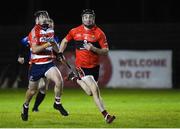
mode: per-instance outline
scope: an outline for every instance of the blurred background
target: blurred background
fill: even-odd
[[[36,10],[47,10],[55,23],[55,31],[60,40],[67,34],[70,29],[81,24],[81,19],[80,15],[83,9],[89,8],[94,9],[96,16],[96,23],[105,33],[107,37],[110,49],[111,50],[106,60],[103,56],[102,61],[103,64],[101,68],[100,79],[100,85],[102,86],[118,88],[121,87],[126,88],[180,88],[180,53],[179,49],[180,35],[180,10],[177,2],[170,0],[133,0],[135,1],[127,0],[113,0],[109,1],[101,0],[79,0],[63,1],[53,0],[49,1],[45,0],[29,0],[17,1],[5,0],[0,6],[0,14],[1,18],[0,23],[0,39],[1,43],[0,52],[0,87],[4,88],[8,87],[21,88],[27,87],[27,70],[26,66],[17,63],[18,52],[21,39],[29,33],[34,25],[33,15]],[[73,53],[68,54],[68,50],[72,50],[73,45],[68,46],[66,57],[70,56],[68,59],[73,66]],[[69,86],[71,84],[65,83]]]

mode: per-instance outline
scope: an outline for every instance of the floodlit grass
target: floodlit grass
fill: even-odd
[[[29,120],[25,122],[21,120],[20,114],[22,105],[24,101],[25,91],[24,89],[0,89],[0,128],[151,128],[180,128],[180,90],[164,90],[126,89],[101,89],[101,94],[106,108],[110,114],[114,114],[116,117],[115,121],[111,124],[106,124],[101,114],[95,105],[93,101],[92,97],[87,96],[81,89],[68,89],[64,88],[64,93],[62,97],[62,102],[64,106],[68,111],[70,115],[66,117],[61,116],[58,111],[53,109],[54,95],[52,90],[48,91],[44,101],[39,107],[40,111],[39,113],[32,112],[32,107],[34,103],[34,97],[32,100],[30,105],[29,114]]]

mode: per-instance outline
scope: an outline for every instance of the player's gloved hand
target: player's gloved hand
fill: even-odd
[[[25,60],[24,62],[24,57],[21,57],[19,56],[17,61],[21,64],[24,64]]]
[[[65,58],[62,52],[61,52],[57,54],[56,58],[57,60],[63,62],[61,61],[65,61]]]

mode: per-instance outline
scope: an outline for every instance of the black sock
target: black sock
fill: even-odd
[[[36,97],[35,103],[34,104],[34,108],[37,109],[38,107],[44,99],[45,98],[45,94],[44,94],[39,91]]]
[[[107,114],[108,114],[106,110],[105,109],[102,113],[105,118]]]

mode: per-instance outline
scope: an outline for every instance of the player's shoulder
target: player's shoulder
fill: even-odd
[[[82,29],[83,27],[83,25],[78,25],[80,26],[77,26],[71,29],[71,31],[77,31]]]
[[[28,36],[35,36],[39,34],[41,30],[41,28],[37,25],[35,25],[31,30]]]
[[[95,27],[94,27],[96,31],[102,32],[103,34],[103,31],[99,26],[95,25]]]
[[[41,29],[40,25],[36,25],[38,24],[34,25],[34,28],[33,26],[32,31],[36,31],[37,33],[37,31],[41,31]]]
[[[95,28],[96,32],[101,35],[101,34],[104,35],[105,35],[104,31],[98,26],[96,24]]]

